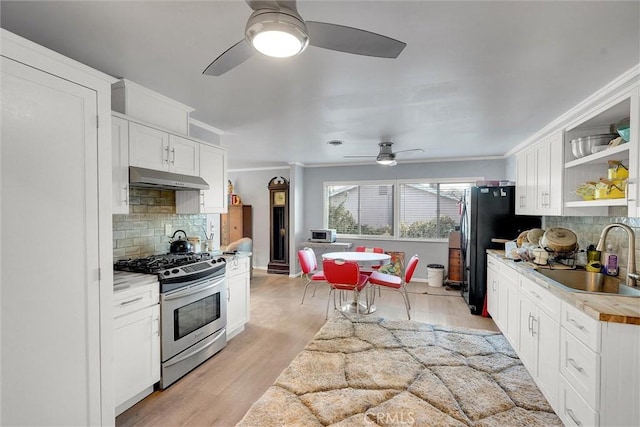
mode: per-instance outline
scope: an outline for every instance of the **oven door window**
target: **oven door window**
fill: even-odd
[[[221,314],[220,299],[221,295],[219,292],[174,310],[174,340],[176,341],[183,337],[220,318]]]

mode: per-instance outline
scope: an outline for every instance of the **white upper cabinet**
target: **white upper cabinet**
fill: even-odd
[[[161,170],[169,170],[169,134],[159,130],[131,122],[129,126],[130,134],[129,156],[130,166],[137,166],[150,169]]]
[[[132,122],[129,125],[129,157],[130,165],[157,170],[164,170],[186,175],[199,176],[199,161],[200,143],[153,128]]]
[[[112,140],[112,187],[113,197],[112,206],[114,214],[129,214],[129,175],[128,171],[129,163],[129,135],[128,137],[129,122],[118,117],[112,116],[111,123],[112,130],[111,134]]]
[[[209,185],[210,189],[201,191],[187,190],[182,190],[176,191],[176,213],[193,213],[197,214],[206,213],[223,213],[227,211],[227,194],[226,190],[227,174],[227,165],[226,150],[219,147],[206,144],[201,144],[200,151],[200,175]]]
[[[524,141],[534,144],[516,154],[516,214],[560,216],[609,216],[611,207],[627,207],[627,216],[634,217],[640,216],[640,187],[639,182],[640,172],[640,67],[636,66],[558,118],[537,134],[548,135],[543,140]],[[629,120],[629,141],[616,146],[610,146],[601,151],[588,153],[582,156],[574,156],[570,141],[583,137],[604,134],[612,134],[611,139],[616,137],[617,125],[625,119]],[[578,190],[590,183],[594,184],[608,179],[608,161],[620,161],[628,171],[628,180],[616,183],[620,191],[598,192],[595,197],[583,197],[583,192]]]
[[[628,207],[628,216],[637,216],[638,166],[638,138],[637,134],[638,120],[637,116],[632,119],[631,112],[638,109],[637,87],[630,90],[626,90],[609,98],[585,115],[568,126],[565,135],[565,157],[564,204],[566,209],[571,207],[570,215],[609,216],[608,208],[613,206]],[[616,198],[599,198],[586,200],[574,192],[578,187],[589,182],[598,182],[602,178],[608,179],[608,164],[610,160],[620,161],[629,171],[628,185],[619,185],[625,196]],[[616,123],[626,118],[631,118],[631,136],[630,141],[577,159],[571,152],[571,140],[592,135],[614,133]]]
[[[562,215],[562,188],[563,154],[562,133],[558,132],[549,136],[516,155],[516,214],[525,215]]]
[[[559,132],[548,137],[533,148],[535,153],[536,182],[535,189],[535,205],[534,214],[541,215],[558,216],[562,215],[562,188],[563,156],[563,145],[562,134]]]
[[[535,181],[534,159],[533,152],[530,148],[517,154],[516,159],[517,176],[516,179],[516,201],[515,210],[516,214],[523,215],[531,214],[533,210],[534,202],[533,186]]]
[[[200,176],[200,146],[201,144],[195,141],[174,135],[169,135],[169,152],[170,156],[169,163],[169,170],[176,173],[182,174]]]

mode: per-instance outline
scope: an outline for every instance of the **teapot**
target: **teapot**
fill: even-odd
[[[186,253],[194,251],[192,245],[187,239],[186,241],[187,235],[184,230],[176,230],[172,236],[172,240],[170,242],[170,253]],[[175,238],[177,233],[184,233],[184,241],[180,236],[176,241]]]

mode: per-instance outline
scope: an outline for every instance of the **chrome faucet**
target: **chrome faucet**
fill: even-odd
[[[628,246],[627,269],[626,284],[629,286],[637,286],[637,282],[640,278],[640,274],[636,273],[635,250],[635,235],[633,230],[627,225],[618,223],[614,223],[606,226],[602,231],[597,245],[596,250],[600,251],[604,251],[606,238],[610,229],[618,227],[626,231],[628,238]]]

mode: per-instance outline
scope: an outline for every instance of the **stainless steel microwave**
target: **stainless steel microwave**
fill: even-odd
[[[316,229],[311,231],[311,237],[308,241],[314,242],[331,243],[336,241],[336,229]]]

